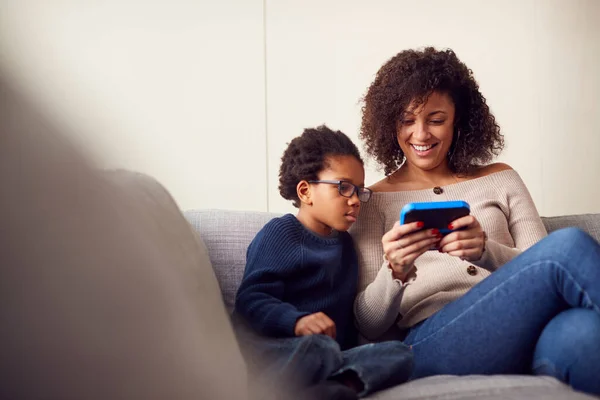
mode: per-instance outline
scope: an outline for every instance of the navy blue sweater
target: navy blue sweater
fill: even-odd
[[[344,350],[355,345],[356,331],[353,321],[353,303],[357,288],[358,272],[358,263],[351,236],[346,232],[340,232],[336,237],[323,237],[315,234],[306,228],[290,213],[282,217],[273,219],[262,228],[251,243],[247,251],[246,267],[243,279],[236,296],[235,311],[259,334],[271,337],[293,337],[296,322],[300,317],[317,312],[323,312],[335,322],[337,334],[336,340]]]

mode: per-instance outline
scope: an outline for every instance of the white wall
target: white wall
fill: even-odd
[[[107,166],[136,169],[153,175],[166,185],[182,208],[213,207],[236,209],[266,210],[266,182],[264,41],[263,0],[181,1],[102,0],[90,1],[62,0],[0,0],[0,48],[5,55],[2,59],[59,118],[75,129],[80,140],[103,158]]]
[[[209,207],[287,212],[293,208],[278,196],[277,185],[278,163],[286,144],[306,127],[326,123],[349,134],[357,143],[360,120],[360,99],[381,64],[402,49],[430,45],[453,48],[474,72],[505,134],[507,146],[501,159],[517,169],[527,184],[542,215],[600,212],[600,186],[596,183],[600,168],[600,129],[595,118],[600,112],[600,0],[455,0],[430,0],[426,6],[414,1],[304,0],[253,0],[146,2],[131,0],[80,1],[0,0],[0,47],[3,61],[65,122],[76,129],[81,140],[92,147],[111,165],[138,169],[156,176],[172,191],[182,208]],[[370,164],[366,182],[377,181],[382,175]]]

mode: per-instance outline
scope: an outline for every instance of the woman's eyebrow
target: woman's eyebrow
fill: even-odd
[[[428,113],[427,116],[431,116],[438,113],[447,114],[447,112],[443,110],[435,110],[433,111]],[[402,114],[403,119],[404,118],[410,117],[414,117],[415,115],[413,112],[407,111]]]
[[[444,114],[448,114],[445,111],[441,110],[436,110],[431,112],[427,115],[429,116],[433,116],[432,115],[440,113]]]

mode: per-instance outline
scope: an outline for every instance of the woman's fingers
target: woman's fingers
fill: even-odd
[[[472,215],[467,215],[469,216],[462,217],[455,220],[448,226],[449,229],[454,230],[460,229],[467,228],[467,229],[477,227],[479,226],[479,223],[476,218]]]
[[[427,237],[413,243],[406,247],[402,247],[399,251],[403,256],[407,256],[416,255],[415,258],[422,254],[430,249],[432,245],[436,243],[439,240],[436,235],[435,237]]]
[[[458,257],[464,260],[471,261],[475,261],[481,258],[481,253],[479,249],[475,249],[471,248],[472,249],[464,249],[452,251],[447,253],[448,254],[452,256]]]
[[[416,243],[425,239],[429,239],[433,238],[437,240],[441,239],[441,235],[437,229],[429,229],[427,230],[423,230],[408,234],[404,236],[399,239],[392,241],[383,241],[384,252],[387,254],[388,252],[393,251],[399,248],[406,248],[410,246],[414,243]]]
[[[405,236],[397,241],[398,245],[403,248],[407,248],[414,244],[426,239],[430,239],[433,238],[439,240],[443,237],[440,233],[438,229],[429,229],[410,234]]]
[[[485,244],[485,234],[482,229],[480,224],[474,216],[470,215],[458,219],[452,222],[449,227],[451,229],[463,229],[451,233],[447,235],[440,241],[439,246],[441,252],[466,260],[473,261],[480,259],[482,255]]]
[[[454,241],[444,245],[440,244],[440,251],[445,253],[449,253],[454,252],[461,250],[478,249],[481,247],[481,240],[477,238],[471,238],[473,239],[460,240]]]
[[[382,242],[385,255],[393,270],[400,275],[405,273],[413,267],[416,259],[425,252],[437,247],[442,252],[465,259],[471,260],[480,259],[483,249],[485,236],[477,219],[470,215],[455,220],[447,227],[455,231],[443,237],[437,229],[422,230],[423,224],[419,222],[401,225],[398,221],[382,238]]]
[[[386,256],[388,261],[400,268],[408,268],[413,261],[425,251],[435,248],[441,237],[441,236],[437,230],[428,230],[426,231],[413,233],[406,236],[403,239],[388,243],[384,243],[384,253]],[[414,257],[406,258],[405,257],[414,254]]]
[[[438,242],[438,237],[428,237],[416,242],[405,248],[399,248],[391,253],[391,254],[388,258],[393,270],[400,275],[406,274],[413,266],[416,259],[421,255],[432,248],[433,245]]]
[[[385,233],[382,239],[382,242],[392,242],[397,240],[410,233],[418,231],[423,228],[423,222],[414,222],[409,224],[405,224],[401,225],[397,220],[389,231]]]
[[[480,227],[478,222],[476,222],[474,227],[471,223],[470,228],[452,232],[446,235],[440,242],[440,249],[450,243],[461,240],[466,240],[484,237],[483,231]],[[454,229],[460,229],[459,227]]]

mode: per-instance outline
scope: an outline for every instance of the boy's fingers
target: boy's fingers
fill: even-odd
[[[318,334],[322,333],[322,329],[317,325],[312,323],[306,326],[306,328],[309,334]]]
[[[326,333],[329,329],[329,328],[328,324],[324,321],[320,319],[316,319],[314,325],[319,329],[319,333]]]
[[[328,330],[330,334],[331,337],[335,339],[336,335],[336,326],[334,322],[329,317],[328,320]]]
[[[326,331],[329,336],[334,337],[335,335],[335,325],[334,323],[329,317],[325,316],[324,317],[322,320],[323,323],[325,327]]]
[[[335,332],[333,326],[328,326],[326,330],[323,332],[328,336],[335,338]]]
[[[322,332],[327,335],[333,338],[335,338],[336,334],[335,324],[326,314],[321,312],[316,315],[316,317],[319,321],[319,325],[321,326],[323,330]]]

